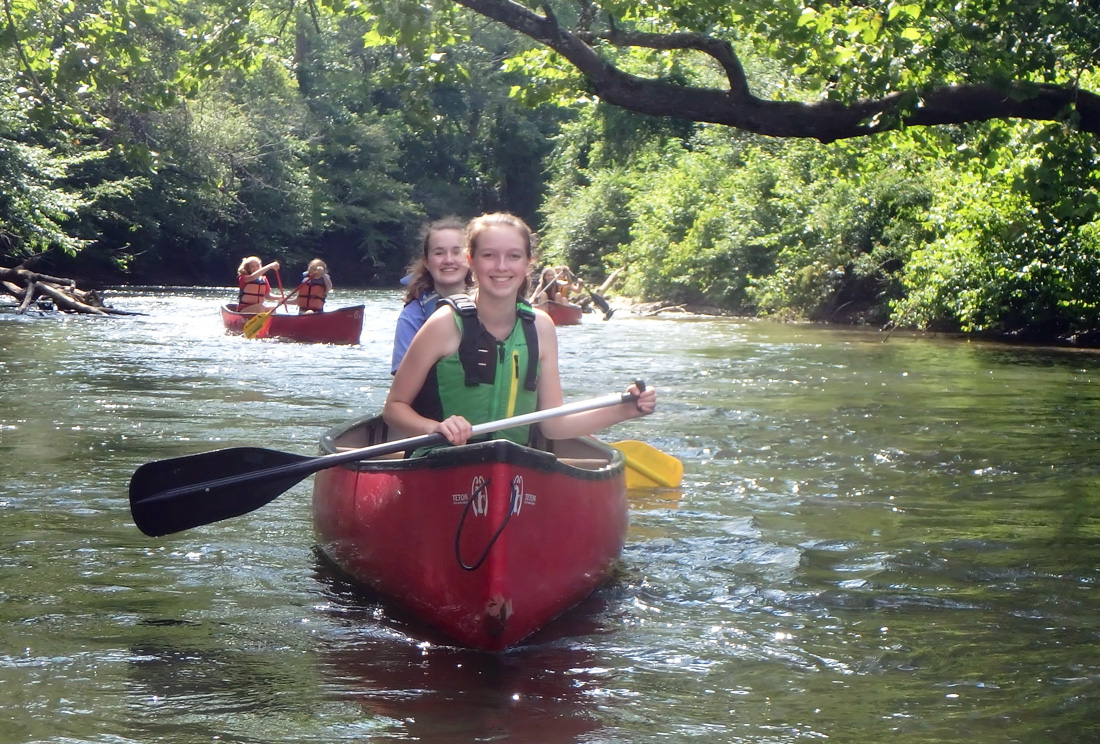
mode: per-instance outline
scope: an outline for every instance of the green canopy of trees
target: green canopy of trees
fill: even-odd
[[[781,316],[1088,340],[1100,325],[1095,277],[1100,265],[1098,182],[1100,8],[1077,0],[831,3],[696,0],[674,5],[634,1],[522,4],[504,0],[291,0],[92,0],[70,1],[0,0],[0,180],[0,262],[140,283],[228,283],[241,256],[254,253],[293,265],[322,255],[344,285],[395,281],[407,261],[419,226],[428,218],[501,209],[517,212],[540,230],[547,260],[570,262],[592,281],[623,267],[626,292],[639,297]]]
[[[294,265],[322,255],[344,285],[391,281],[402,272],[421,222],[445,215],[509,208],[535,223],[544,185],[540,164],[562,111],[530,109],[507,95],[521,76],[499,70],[499,57],[513,36],[503,30],[448,49],[463,74],[431,75],[411,64],[396,46],[364,46],[370,23],[356,16],[336,15],[308,5],[104,0],[74,3],[5,1],[5,50],[0,66],[8,97],[0,103],[0,144],[7,147],[0,168],[12,205],[1,213],[0,247],[5,259],[67,267],[76,273],[147,283],[230,283],[241,256],[258,253]]]

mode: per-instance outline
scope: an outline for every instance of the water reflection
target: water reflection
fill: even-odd
[[[602,602],[598,594],[519,646],[505,654],[489,654],[455,646],[451,641],[386,604],[367,590],[347,582],[327,561],[318,557],[316,569],[325,600],[319,608],[332,618],[334,631],[319,645],[314,670],[328,696],[337,701],[356,703],[386,727],[372,738],[448,742],[495,740],[570,742],[601,726],[593,710],[611,677],[609,670],[597,667],[592,653],[575,640],[596,631]]]

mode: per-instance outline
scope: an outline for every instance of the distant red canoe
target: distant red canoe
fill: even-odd
[[[582,308],[578,305],[569,305],[553,302],[543,302],[533,306],[548,313],[557,326],[568,325],[576,325],[581,323],[582,317]]]
[[[364,316],[364,305],[356,305],[319,313],[304,314],[272,313],[267,336],[307,343],[358,344],[361,336]],[[221,314],[227,333],[241,334],[246,321],[255,315],[235,312],[235,303],[221,306]]]
[[[421,458],[368,460],[322,470],[315,475],[313,498],[314,523],[322,552],[346,575],[374,590],[425,623],[470,647],[497,652],[517,643],[578,603],[605,581],[623,549],[628,518],[622,453],[591,437],[553,442],[554,452],[524,447],[503,439],[438,449]],[[386,442],[386,425],[376,417],[360,419],[329,431],[320,440],[325,453]]]

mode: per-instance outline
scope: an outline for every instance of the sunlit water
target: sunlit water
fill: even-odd
[[[216,307],[231,291],[153,289],[113,292],[112,304],[149,315],[105,319],[0,315],[0,742],[330,742],[334,741],[699,742],[1091,742],[1100,737],[1100,500],[1098,486],[1100,357],[1092,353],[1028,349],[737,320],[589,316],[581,327],[559,329],[567,401],[611,393],[639,375],[661,391],[658,414],[605,432],[606,439],[640,438],[685,461],[683,490],[632,494],[632,528],[617,579],[522,647],[498,657],[446,646],[373,598],[340,581],[316,556],[309,514],[309,479],[253,514],[163,538],[146,538],[131,523],[125,493],[132,470],[146,461],[245,444],[312,455],[320,432],[344,419],[379,408],[387,392],[391,336],[399,306],[398,292],[339,292],[337,305],[366,301],[368,321],[359,347],[312,346],[224,336]]]

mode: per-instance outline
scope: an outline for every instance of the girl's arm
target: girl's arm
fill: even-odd
[[[652,413],[656,405],[656,391],[652,387],[640,392],[633,383],[626,390],[636,396],[638,400],[614,406],[559,417],[539,423],[540,430],[548,439],[565,439],[588,435],[624,421]],[[539,334],[540,368],[538,387],[538,406],[539,410],[560,406],[563,402],[558,363],[558,349],[556,333],[553,322],[545,312],[536,310],[536,326]]]
[[[280,267],[279,261],[274,261],[264,266],[261,267],[247,276],[249,280],[254,280],[265,274],[268,270],[278,270]]]
[[[391,375],[395,375],[399,365],[405,355],[412,340],[423,323],[417,317],[423,317],[423,310],[416,299],[406,304],[400,313],[395,328],[393,351],[391,357]]]
[[[383,411],[383,417],[389,425],[406,436],[441,433],[453,444],[463,444],[471,436],[472,428],[468,421],[460,416],[452,416],[441,422],[421,416],[412,407],[412,403],[422,388],[432,367],[441,359],[457,351],[461,337],[450,308],[444,308],[434,313],[412,339],[407,351],[396,371]]]

